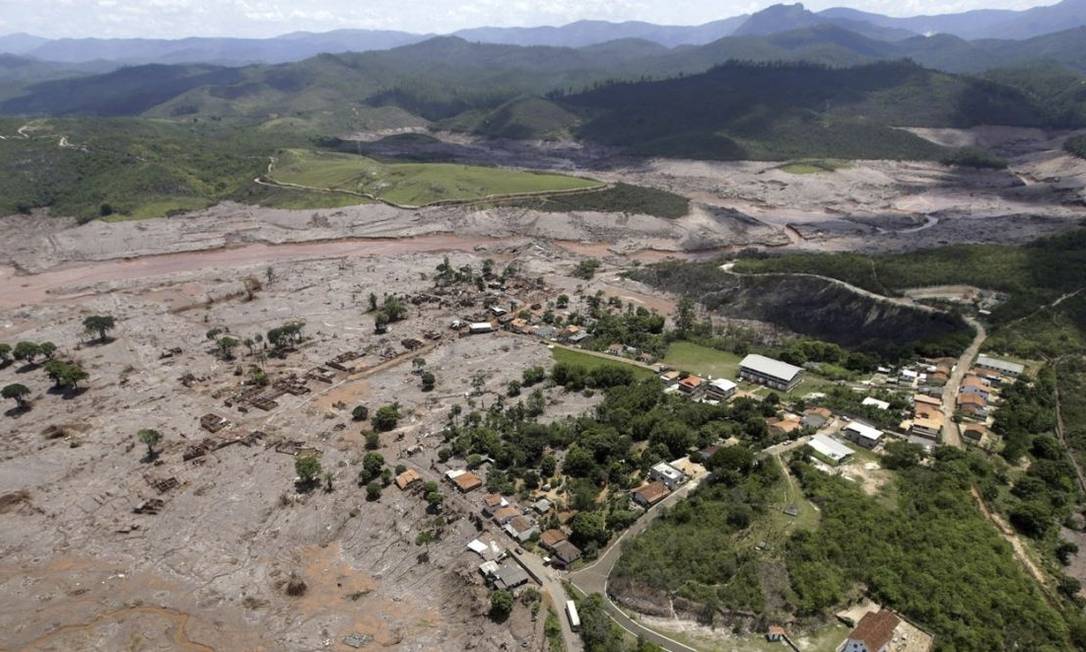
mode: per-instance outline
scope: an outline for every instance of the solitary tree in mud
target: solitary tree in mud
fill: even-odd
[[[12,346],[6,343],[0,343],[0,367],[7,366],[11,361],[12,357]]]
[[[153,447],[156,445],[162,440],[162,436],[160,432],[154,429],[140,429],[137,434],[139,440],[147,446],[147,460],[153,460],[157,455]]]
[[[223,336],[216,341],[216,345],[219,351],[220,357],[224,360],[232,360],[234,356],[233,350],[242,343],[238,339],[228,336]]]
[[[321,464],[315,456],[309,455],[297,457],[295,464],[295,471],[298,477],[298,485],[304,488],[308,488],[312,486],[321,473]]]
[[[115,328],[115,320],[113,316],[109,315],[93,315],[84,319],[83,324],[85,332],[89,334],[96,334],[98,342],[103,343],[107,340],[108,332]]]
[[[0,392],[0,395],[5,399],[10,399],[15,401],[19,410],[26,410],[29,404],[27,398],[32,391],[24,385],[17,383],[6,385]]]

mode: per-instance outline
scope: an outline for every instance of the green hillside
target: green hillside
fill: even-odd
[[[269,177],[276,182],[312,188],[357,193],[400,205],[421,206],[440,202],[477,200],[494,196],[563,191],[593,188],[602,185],[593,180],[554,174],[537,173],[497,168],[441,163],[405,163],[387,164],[356,155],[292,149],[281,152]]]
[[[578,130],[581,137],[647,154],[701,158],[779,160],[816,157],[941,159],[944,149],[892,126],[968,127],[983,124],[1042,126],[1048,121],[1045,112],[1023,92],[993,82],[935,72],[908,62],[890,62],[840,69],[803,64],[726,64],[701,75],[657,82],[615,84],[563,99],[566,104],[594,112],[595,117]]]
[[[537,139],[555,139],[569,136],[574,128],[580,123],[580,117],[555,102],[540,98],[516,98],[492,110],[469,111],[447,122],[443,126],[456,130],[472,132],[490,137],[522,140]]]

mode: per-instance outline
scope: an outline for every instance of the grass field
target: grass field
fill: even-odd
[[[662,362],[675,368],[701,376],[711,376],[718,378],[736,379],[738,374],[738,367],[741,357],[733,353],[719,350],[684,341],[679,341],[671,344]]]
[[[582,366],[588,370],[604,366],[624,366],[630,368],[638,380],[654,377],[654,373],[649,369],[639,366],[593,355],[589,353],[562,348],[555,346],[552,351],[555,362]]]
[[[282,152],[270,176],[276,182],[371,195],[381,200],[403,205],[420,206],[445,201],[470,201],[489,197],[574,190],[596,187],[601,184],[595,180],[560,175],[476,166],[442,163],[399,163],[387,164],[357,155],[290,149]]]

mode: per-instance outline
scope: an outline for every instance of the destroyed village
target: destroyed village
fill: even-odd
[[[515,3],[469,0],[370,1],[0,0],[0,652],[1076,652],[1086,642],[1086,0],[987,2],[850,0],[850,5],[640,1]]]

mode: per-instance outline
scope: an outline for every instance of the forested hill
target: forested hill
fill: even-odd
[[[1028,126],[1053,126],[1066,116],[1055,116],[1042,103],[1022,91],[992,81],[935,72],[909,62],[887,62],[842,69],[806,64],[764,64],[728,63],[701,75],[656,82],[612,84],[589,92],[562,98],[564,103],[595,116],[579,130],[580,137],[649,154],[724,159],[780,159],[830,155],[846,158],[930,158],[939,154],[937,146],[893,127],[906,126],[968,127],[985,124]]]

